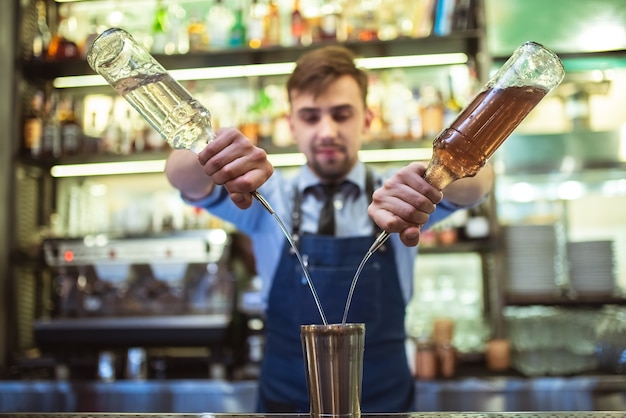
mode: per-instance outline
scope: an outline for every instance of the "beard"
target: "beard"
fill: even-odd
[[[357,162],[343,157],[345,157],[345,153],[341,153],[341,158],[334,158],[330,159],[326,158],[315,158],[307,162],[312,171],[321,179],[329,182],[333,182],[345,178],[355,164]]]

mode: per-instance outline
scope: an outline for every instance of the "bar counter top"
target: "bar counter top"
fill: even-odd
[[[75,412],[128,414],[139,417],[147,413],[168,414],[212,412],[219,418],[254,416],[258,383],[254,381],[187,380],[147,380],[143,381],[119,380],[112,382],[84,381],[35,381],[0,381],[0,413],[51,413],[56,415],[33,415],[29,416],[70,417]],[[625,411],[615,415],[604,415],[608,417],[620,416],[626,418],[626,375],[606,375],[601,376],[544,377],[526,378],[509,377],[489,378],[464,378],[416,382],[415,411],[424,411],[417,415],[395,415],[399,418],[430,417],[466,418],[503,416],[530,418],[533,411],[550,412],[581,411]],[[469,414],[457,415],[443,414],[442,411],[471,411],[482,415]],[[517,415],[488,415],[499,411],[519,411]],[[186,415],[207,418],[213,415]],[[590,417],[593,415],[574,415],[570,417]],[[105,414],[97,417],[112,417]]]

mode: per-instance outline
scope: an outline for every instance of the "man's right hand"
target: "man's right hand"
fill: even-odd
[[[244,209],[250,207],[252,200],[251,192],[256,190],[269,179],[273,173],[273,167],[267,158],[266,152],[253,144],[240,132],[233,128],[221,128],[216,133],[216,138],[212,141],[196,156],[189,151],[183,150],[174,151],[168,159],[165,170],[166,175],[173,186],[180,190],[183,195],[192,200],[198,200],[209,195],[214,184],[223,185],[229,193],[231,199],[239,208]]]

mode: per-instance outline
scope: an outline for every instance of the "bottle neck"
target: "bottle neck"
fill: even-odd
[[[454,181],[458,179],[458,176],[451,171],[443,164],[440,161],[433,157],[433,158],[430,162],[424,175],[424,178],[427,182],[441,191],[447,186]]]

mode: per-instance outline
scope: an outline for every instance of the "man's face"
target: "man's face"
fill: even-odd
[[[367,132],[371,121],[371,114],[364,106],[358,85],[354,79],[348,76],[343,76],[335,81],[321,94],[317,97],[308,92],[294,91],[290,92],[291,98],[291,104],[290,123],[293,135],[300,151],[306,156],[309,166],[315,174],[323,180],[333,181],[343,178],[353,167],[357,161],[363,135]]]

